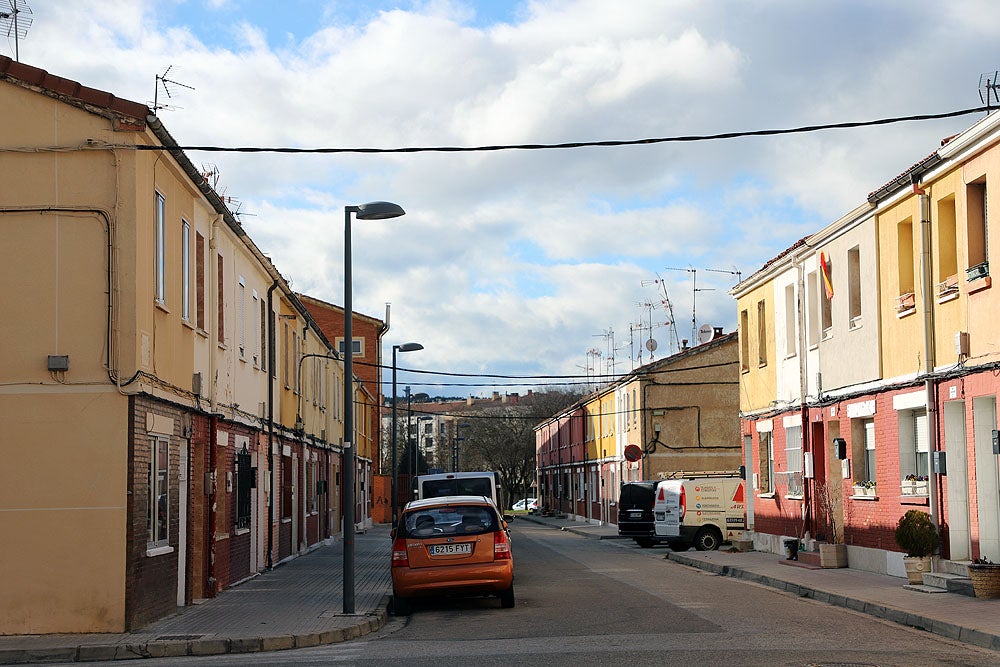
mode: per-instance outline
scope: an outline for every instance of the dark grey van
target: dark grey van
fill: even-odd
[[[620,492],[618,504],[618,530],[620,536],[631,538],[642,548],[650,548],[659,541],[655,536],[653,508],[658,481],[636,481],[623,483],[620,488]]]

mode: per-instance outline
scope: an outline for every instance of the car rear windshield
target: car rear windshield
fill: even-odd
[[[656,482],[630,482],[622,485],[621,488],[619,502],[619,511],[626,509],[653,509]]]
[[[423,481],[423,498],[433,498],[457,495],[481,495],[489,498],[493,497],[492,487],[490,479],[485,477],[468,478],[460,478]]]
[[[475,505],[455,506],[421,509],[406,513],[403,517],[403,528],[407,537],[424,538],[476,535],[498,530],[498,521],[496,513],[490,507]]]

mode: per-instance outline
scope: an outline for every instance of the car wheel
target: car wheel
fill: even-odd
[[[406,599],[394,594],[392,595],[390,606],[390,612],[395,616],[404,616],[410,614],[412,608],[410,602]]]
[[[721,542],[721,538],[713,528],[705,527],[698,531],[695,537],[695,546],[698,551],[709,551],[717,549]]]
[[[500,593],[501,608],[513,608],[515,605],[514,588],[512,584],[509,588]]]
[[[638,545],[638,546],[644,549],[653,547],[656,541],[651,538],[633,538]]]
[[[668,541],[668,545],[671,550],[677,552],[686,551],[689,549],[690,545],[684,541],[676,540]]]

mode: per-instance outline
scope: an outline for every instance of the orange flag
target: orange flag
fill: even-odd
[[[830,275],[829,267],[825,253],[821,252],[820,255],[820,264],[824,287],[827,299],[832,299],[834,295],[834,291]]]

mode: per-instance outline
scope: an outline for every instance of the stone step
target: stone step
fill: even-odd
[[[922,592],[946,592],[960,594],[970,596],[974,596],[971,581],[967,576],[938,571],[940,572],[924,573],[922,576],[924,584],[912,587],[906,586],[912,590],[918,590]]]
[[[967,566],[970,561],[954,561],[942,559],[939,559],[936,564],[935,568],[937,571],[951,574],[959,575],[963,577],[968,577],[968,571]]]
[[[798,561],[803,564],[818,567],[821,565],[821,561],[819,552],[805,551],[798,551]]]

